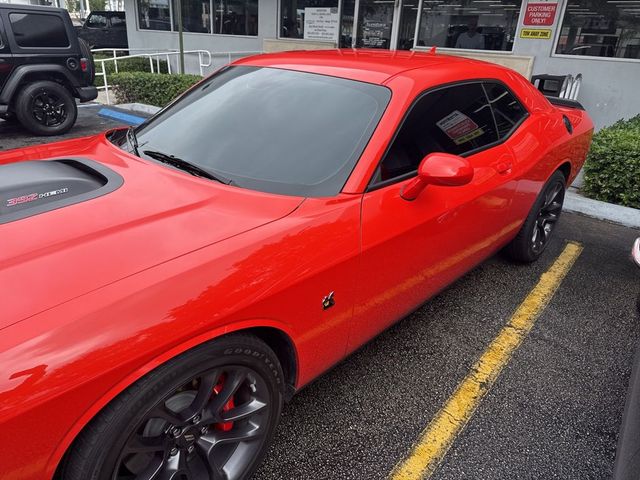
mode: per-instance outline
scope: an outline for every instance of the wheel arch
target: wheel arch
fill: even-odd
[[[5,85],[0,96],[0,104],[10,104],[15,97],[15,95],[25,83],[42,80],[55,80],[68,89],[72,96],[76,96],[75,88],[76,84],[72,75],[60,65],[52,64],[43,64],[41,65],[26,65],[18,67],[12,72],[10,77],[6,80]]]
[[[570,161],[566,160],[558,166],[554,172],[555,174],[555,171],[561,171],[565,177],[566,185],[568,188],[569,184],[570,179],[571,181],[572,175],[572,166]]]
[[[91,421],[111,402],[137,381],[163,364],[184,353],[203,344],[234,334],[247,334],[252,335],[266,343],[274,352],[280,361],[285,379],[285,400],[289,400],[296,390],[298,367],[298,355],[291,331],[284,325],[271,321],[258,322],[255,319],[232,326],[227,326],[193,338],[179,345],[169,349],[147,362],[122,380],[105,394],[94,402],[74,423],[51,456],[46,468],[48,478],[59,479],[67,454],[77,437]]]

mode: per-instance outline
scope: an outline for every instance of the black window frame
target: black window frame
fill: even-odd
[[[4,50],[7,45],[5,38],[5,31],[3,21],[1,17],[0,18],[0,50]]]
[[[521,119],[513,125],[512,129],[504,136],[495,141],[464,153],[458,156],[465,158],[497,146],[507,141],[529,117],[530,113],[525,104],[513,91],[505,82],[494,78],[481,78],[451,82],[426,89],[418,94],[413,100],[411,104],[404,114],[399,126],[397,127],[391,140],[388,144],[369,181],[365,190],[365,193],[377,190],[414,177],[417,175],[417,169],[394,178],[388,179],[383,181],[375,182],[378,171],[385,160],[398,136],[416,105],[426,96],[434,92],[445,89],[466,85],[480,83],[489,104],[489,99],[484,84],[489,83],[494,83],[503,86],[521,105],[525,113]],[[492,117],[494,115],[492,107]]]

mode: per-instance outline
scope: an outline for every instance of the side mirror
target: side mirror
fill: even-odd
[[[636,264],[640,267],[640,237],[635,240],[635,241],[632,248],[632,257]]]
[[[450,186],[460,186],[470,183],[474,174],[474,170],[468,161],[464,158],[455,155],[444,153],[431,153],[424,157],[418,168],[418,174],[416,178],[407,183],[401,192],[401,197],[406,200],[415,200],[422,191],[427,185]]]

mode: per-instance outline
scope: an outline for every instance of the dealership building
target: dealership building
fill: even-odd
[[[175,49],[178,44],[178,5],[181,5],[185,50],[203,49],[213,52],[251,52],[342,47],[408,50],[421,50],[436,46],[438,51],[493,61],[512,67],[530,78],[537,74],[572,75],[583,74],[578,99],[590,112],[598,127],[609,125],[619,119],[640,113],[640,0],[453,0],[448,2],[444,0],[125,0],[130,48],[142,51]]]

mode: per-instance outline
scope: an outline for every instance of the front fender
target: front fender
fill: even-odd
[[[271,319],[247,319],[233,324],[219,327],[195,337],[161,353],[126,376],[98,400],[80,416],[60,442],[50,459],[46,467],[46,474],[48,478],[53,476],[65,453],[69,448],[77,436],[94,417],[108,404],[129,387],[144,376],[165,363],[193,348],[226,335],[249,330],[255,328],[270,328],[281,331],[291,340],[293,333],[287,324]],[[295,342],[291,342],[295,350]]]

